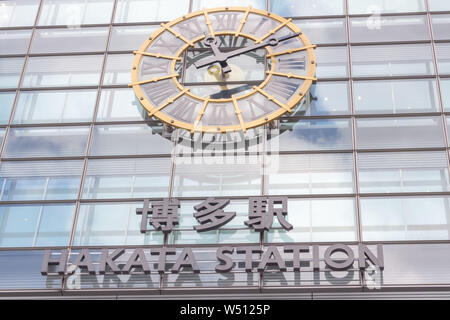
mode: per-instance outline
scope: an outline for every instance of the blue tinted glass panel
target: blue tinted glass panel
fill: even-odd
[[[40,0],[21,0],[19,1],[0,1],[0,27],[30,26],[34,25],[39,5]]]
[[[155,0],[118,0],[115,15],[115,22],[118,23],[143,22],[162,21],[169,21],[188,13],[189,7],[189,0],[167,0],[163,1]]]
[[[147,113],[139,102],[132,88],[119,88],[117,89],[103,89],[101,93],[99,105],[97,113],[97,121],[136,121],[148,119]]]
[[[31,34],[31,30],[10,30],[6,31],[0,31],[0,54],[25,54],[27,51]]]
[[[355,46],[352,47],[352,58],[353,76],[360,76],[364,77],[377,76],[385,76],[428,75],[434,74],[434,68],[432,56],[431,46],[427,44],[407,44],[409,45]]]
[[[152,159],[140,158],[134,159],[89,160],[83,190],[83,198],[96,198],[100,199],[105,198],[133,198],[156,197],[168,197],[171,163],[171,158],[154,158]]]
[[[439,102],[437,90],[436,81],[427,79],[416,79],[412,80],[396,80],[388,81],[384,80],[372,81],[354,81],[354,103],[356,113],[364,114],[377,113],[401,113],[424,112],[437,112],[439,109]]]
[[[384,193],[407,192],[441,192],[448,191],[449,187],[448,164],[445,152],[398,152],[394,153],[358,153],[359,185],[361,193]]]
[[[273,243],[309,242],[328,241],[352,241],[356,240],[356,224],[355,203],[353,199],[332,199],[315,199],[311,200],[289,199],[288,208],[287,221],[294,226],[289,232],[274,223],[274,228],[267,233],[265,241]]]
[[[442,119],[439,117],[410,117],[406,118],[389,118],[367,119],[357,119],[356,127],[357,143],[358,148],[365,149],[409,148],[432,147],[440,147],[444,146],[444,141],[442,125]]]
[[[7,124],[9,120],[11,111],[13,106],[15,96],[15,92],[3,92],[5,93],[0,93],[0,124]]]
[[[62,205],[8,205],[0,206],[0,246],[5,247],[25,247],[40,246],[67,246],[69,241],[75,206],[74,204]]]
[[[36,123],[53,123],[76,122],[84,122],[92,120],[95,103],[97,94],[96,90],[60,90],[56,91],[22,91],[19,96],[13,119],[13,123],[21,124]]]
[[[343,78],[348,77],[348,51],[346,45],[341,47],[319,47],[315,49],[316,58],[319,63],[317,64],[316,75],[317,79],[326,78]]]
[[[114,1],[115,0],[95,0],[85,1],[63,0],[44,0],[43,3],[39,19],[38,25],[66,25],[69,27],[76,27],[83,24],[99,24],[110,23]]]
[[[301,2],[294,0],[270,0],[270,11],[282,16],[286,17],[295,16],[310,16],[333,15],[341,15],[345,14],[345,9],[344,0],[319,0],[301,1]]]
[[[265,194],[276,195],[327,194],[341,194],[352,193],[354,189],[353,158],[351,153],[343,153],[341,154],[306,154],[284,155],[268,155],[266,158]]]
[[[98,203],[94,204],[81,204],[80,211],[78,216],[73,245],[79,246],[94,245],[162,245],[164,238],[163,233],[158,231],[149,231],[144,234],[140,232],[141,216],[136,214],[136,208],[141,207],[140,203]]]
[[[24,62],[24,58],[0,58],[0,88],[15,88],[18,86],[20,77],[23,67]]]
[[[17,161],[2,162],[0,167],[1,181],[1,200],[6,201],[29,200],[52,200],[75,199],[77,196],[82,173],[83,161]]]
[[[89,131],[89,127],[44,127],[40,128],[12,128],[9,132],[8,141],[4,155],[6,157],[49,157],[72,156],[81,156],[85,154]]]
[[[449,224],[448,217],[450,212],[449,201],[448,197],[409,197],[407,198],[389,198],[361,199],[361,208],[363,235],[363,240],[368,241],[414,240],[449,240]]]
[[[306,120],[294,121],[282,120],[279,135],[275,135],[267,142],[273,145],[279,144],[279,151],[299,151],[322,150],[352,149],[352,137],[351,122],[348,120],[335,120],[321,119],[319,120]],[[271,150],[275,151],[272,146]]]
[[[28,60],[23,83],[23,87],[47,87],[68,86],[91,85],[98,85],[103,62],[103,55],[96,55],[92,56],[86,55],[80,56],[61,56],[39,57],[32,57]]]
[[[373,14],[388,13],[417,12],[421,12],[426,11],[425,0],[393,0],[389,1],[381,0],[348,0],[349,6],[349,14]]]
[[[91,144],[90,155],[127,155],[160,154],[171,154],[173,146],[173,143],[170,138],[166,138],[155,132],[153,128],[148,124],[138,124],[134,125],[120,125],[98,126],[94,128],[93,140]]]

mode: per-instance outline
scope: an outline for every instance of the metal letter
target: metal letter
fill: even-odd
[[[300,271],[300,253],[305,252],[305,253],[310,251],[310,250],[309,246],[299,245],[294,245],[292,246],[288,246],[284,247],[284,252],[288,253],[291,252],[293,253],[293,263],[294,271]]]
[[[252,254],[255,253],[261,253],[262,251],[260,247],[254,246],[252,247],[242,247],[238,249],[237,248],[237,253],[245,253],[245,271],[248,272],[252,272],[252,261],[253,263]]]
[[[358,248],[359,268],[360,270],[364,270],[366,269],[366,265],[365,258],[367,257],[371,263],[380,268],[380,270],[384,270],[384,264],[383,249],[381,244],[377,244],[377,257],[368,249],[367,245],[363,244],[359,244]]]
[[[269,246],[265,253],[264,252],[260,263],[257,269],[260,272],[264,272],[265,269],[267,265],[276,264],[278,267],[280,271],[286,271],[286,268],[285,263],[280,254],[276,246]],[[273,256],[273,259],[270,258]]]
[[[64,275],[66,268],[67,261],[68,255],[68,250],[64,249],[65,250],[61,250],[61,254],[59,258],[51,258],[52,251],[51,250],[47,250],[45,251],[41,270],[41,274],[43,275],[47,275],[48,273],[48,267],[51,265],[58,265],[58,274],[60,275]]]
[[[119,274],[122,272],[121,271],[114,261],[115,260],[125,252],[125,249],[121,248],[117,248],[119,249],[114,250],[112,254],[109,255],[109,249],[103,249],[101,257],[99,267],[99,274],[105,274],[106,272],[106,268],[107,264],[110,267],[114,274]]]
[[[187,266],[191,266],[193,270],[196,274],[197,273],[201,272],[196,262],[195,257],[193,253],[191,248],[184,248],[182,252],[178,258],[174,266],[172,267],[171,272],[173,273],[177,273],[179,272],[181,267]]]
[[[233,265],[233,260],[229,257],[224,255],[224,253],[232,254],[234,252],[234,248],[228,246],[222,247],[217,250],[217,259],[225,263],[216,265],[215,270],[216,272],[225,273],[223,272],[228,272],[232,269]]]
[[[346,270],[353,265],[354,259],[354,254],[352,250],[349,246],[341,244],[336,244],[327,248],[324,255],[324,259],[326,264],[333,270]],[[346,254],[347,256],[346,260],[342,262],[338,262],[334,261],[331,257],[334,252],[341,252]]]
[[[95,269],[91,259],[89,249],[81,249],[72,265],[75,265],[81,269],[82,268],[87,268],[90,274],[96,274]],[[74,269],[71,273],[75,272],[75,269]]]
[[[145,254],[142,248],[138,248],[134,250],[127,263],[122,270],[122,273],[126,274],[130,274],[131,268],[141,267],[143,269],[144,273],[150,273],[150,268],[145,256]]]
[[[159,255],[158,261],[158,265],[157,269],[158,273],[163,274],[165,271],[166,255],[173,255],[177,252],[176,251],[175,249],[165,248],[152,248],[151,250],[151,254],[154,255]]]

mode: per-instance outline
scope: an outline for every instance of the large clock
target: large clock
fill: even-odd
[[[274,120],[288,112],[292,112],[305,96],[315,78],[316,63],[314,51],[315,47],[292,21],[269,12],[248,7],[222,7],[191,13],[165,24],[151,35],[134,54],[131,82],[129,86],[133,88],[138,99],[150,117],[155,117],[172,126],[185,129],[191,132],[218,132],[245,131]]]

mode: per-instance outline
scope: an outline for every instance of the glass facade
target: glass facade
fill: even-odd
[[[404,245],[418,246],[450,241],[450,162],[450,2],[441,0],[242,0],[238,1],[174,0],[34,0],[2,1],[0,9],[0,260],[27,261],[27,256],[38,269],[43,250],[50,248],[75,250],[87,246],[164,246],[242,244],[261,246],[284,243],[387,243],[393,246],[391,257]],[[201,135],[173,129],[147,116],[132,90],[128,87],[134,50],[163,23],[203,7],[250,6],[291,18],[317,46],[317,78],[305,100],[293,114],[284,116],[275,123],[240,134]],[[249,196],[286,195],[290,198],[287,219],[294,228],[288,232],[275,223],[272,230],[262,235],[246,227]],[[180,224],[169,236],[154,230],[140,234],[140,217],[135,212],[145,198],[154,201],[169,197],[181,199]],[[232,199],[227,209],[237,213],[232,222],[214,231],[199,233],[194,231],[193,207],[209,197]],[[151,276],[161,289],[219,281],[207,272],[178,286],[173,274]],[[244,273],[235,273],[235,285],[263,287],[280,286],[280,280],[268,274],[250,281]],[[45,282],[30,274],[30,284],[17,283],[19,289],[67,288],[57,276]],[[364,278],[356,275],[348,285],[362,286]],[[5,281],[8,275],[0,274],[0,289],[11,289]]]

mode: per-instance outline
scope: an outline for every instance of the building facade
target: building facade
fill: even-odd
[[[0,296],[5,297],[144,297],[157,298],[252,297],[284,298],[407,297],[450,297],[450,183],[449,179],[450,69],[450,2],[440,0],[98,0],[20,0],[0,2],[0,219]],[[317,80],[295,110],[272,122],[245,132],[200,134],[178,129],[146,115],[130,84],[134,52],[163,23],[203,8],[250,6],[291,19],[316,46]],[[273,223],[263,231],[249,226],[251,203],[260,199],[284,201],[284,214],[274,214]],[[142,222],[146,206],[173,205],[179,219],[168,233]],[[234,214],[226,223],[208,231],[198,232],[200,207],[208,206]],[[221,89],[206,77],[194,83],[186,78],[183,84],[201,93]],[[105,253],[121,270],[102,273],[98,269]],[[345,269],[331,268],[324,258],[332,253],[335,261],[354,259]],[[232,268],[223,273],[215,267],[226,264],[227,259],[217,260],[219,252],[231,258]],[[263,80],[257,76],[236,81],[233,85],[251,86]],[[367,267],[359,259],[363,247],[375,256]],[[280,256],[266,255],[267,267],[260,268],[266,253],[275,247]],[[305,255],[305,260],[296,265],[293,250]],[[159,265],[162,250],[172,250]],[[352,252],[328,251],[341,246]],[[317,269],[314,262],[315,251],[319,259]]]

